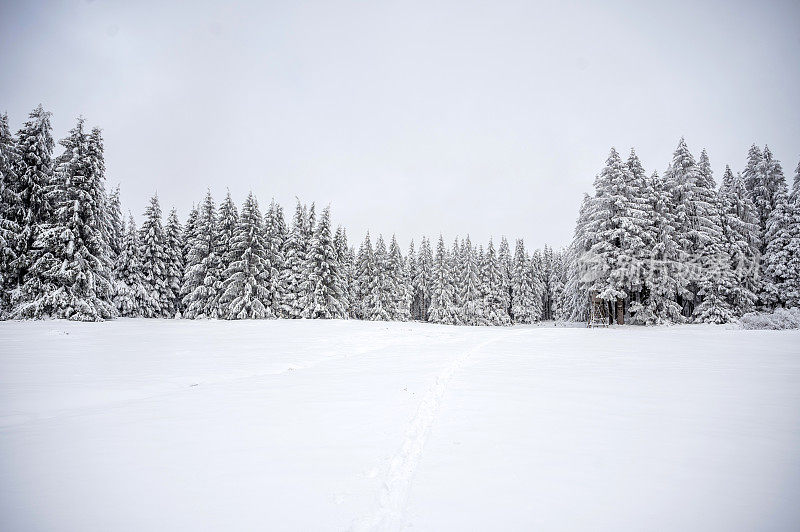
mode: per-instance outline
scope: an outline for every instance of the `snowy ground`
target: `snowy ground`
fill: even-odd
[[[118,320],[110,323],[0,322],[0,530],[117,531],[168,530],[672,530],[800,530],[800,331],[747,331],[701,326],[644,329],[462,328],[418,324],[306,321],[227,322]]]

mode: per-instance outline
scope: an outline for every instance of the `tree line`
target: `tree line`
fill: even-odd
[[[595,193],[584,197],[572,243],[563,254],[566,281],[561,318],[569,320],[587,320],[587,292],[608,304],[608,316],[641,324],[696,322],[726,323],[750,311],[800,306],[800,163],[790,192],[780,163],[767,147],[751,146],[743,172],[735,174],[727,165],[718,188],[705,149],[696,160],[682,138],[663,177],[655,172],[648,176],[633,149],[626,161],[612,148],[604,167],[594,182]]]
[[[333,228],[330,209],[298,203],[288,224],[281,205],[272,200],[263,213],[252,192],[239,207],[228,194],[218,205],[209,190],[182,224],[174,208],[164,219],[157,195],[151,199],[138,228],[133,216],[123,217],[118,188],[107,192],[101,130],[87,129],[82,118],[60,143],[64,151],[56,157],[49,112],[38,106],[15,136],[10,131],[7,115],[0,118],[0,315],[7,319],[59,318],[92,321],[116,317],[245,319],[300,318],[315,319],[412,320],[469,325],[505,325],[543,320],[586,321],[590,294],[606,302],[634,323],[648,324],[693,321],[726,322],[755,308],[797,305],[799,264],[798,179],[789,195],[780,164],[767,149],[752,148],[742,175],[726,171],[718,191],[704,150],[697,162],[682,140],[664,177],[646,175],[634,152],[624,162],[614,149],[595,181],[595,193],[584,197],[573,242],[564,250],[526,250],[523,240],[516,240],[513,252],[506,238],[475,246],[467,235],[447,245],[441,235],[435,245],[425,237],[403,255],[394,235],[389,242],[367,235],[357,248],[349,244],[344,227]]]

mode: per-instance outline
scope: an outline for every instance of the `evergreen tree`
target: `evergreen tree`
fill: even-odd
[[[298,200],[291,229],[284,243],[283,253],[284,261],[284,267],[281,273],[281,288],[280,292],[282,296],[281,311],[281,316],[288,318],[300,318],[304,310],[302,306],[303,296],[303,287],[306,277],[306,256],[308,232],[310,226],[309,218]]]
[[[484,316],[486,325],[510,325],[510,318],[506,309],[504,288],[502,284],[502,275],[500,263],[496,256],[494,246],[490,239],[485,257],[483,263],[482,271],[485,300]]]
[[[498,261],[500,269],[500,280],[501,290],[503,294],[504,301],[504,305],[506,309],[506,313],[511,317],[511,297],[512,293],[511,284],[511,280],[513,273],[513,268],[509,245],[505,236],[502,236],[498,252]]]
[[[409,276],[406,267],[405,262],[394,234],[392,238],[387,259],[388,272],[387,279],[389,283],[388,289],[390,293],[391,303],[391,307],[390,316],[393,321],[408,321],[410,318],[410,301],[411,301]]]
[[[303,300],[301,304],[304,318],[319,319],[346,319],[346,308],[343,290],[344,280],[335,245],[330,230],[330,209],[326,207],[314,229],[306,260],[307,279],[303,288]]]
[[[417,273],[412,283],[419,288],[419,312],[418,319],[424,321],[428,321],[428,316],[432,295],[434,276],[434,261],[429,239],[425,237],[422,237],[417,263]]]
[[[125,237],[124,225],[122,217],[122,210],[120,200],[120,189],[118,185],[108,197],[108,206],[107,211],[109,248],[110,247],[112,261],[119,256]]]
[[[22,290],[20,304],[13,310],[13,316],[20,318],[59,318],[83,321],[97,321],[113,317],[117,312],[105,298],[110,293],[111,275],[107,253],[107,243],[104,238],[103,185],[101,178],[94,170],[92,157],[89,151],[89,135],[85,132],[83,119],[79,119],[77,124],[60,144],[66,149],[58,159],[54,177],[47,186],[43,203],[55,207],[49,223],[40,223],[36,229],[37,237],[29,255],[32,260]]]
[[[228,190],[225,198],[218,208],[217,221],[217,225],[218,235],[216,241],[217,246],[216,253],[219,262],[218,269],[220,273],[227,271],[230,266],[236,259],[232,244],[238,225],[238,215],[237,208]],[[221,290],[217,292],[217,304],[221,305],[219,299],[222,294]],[[225,278],[220,278],[221,283]],[[219,315],[222,316],[221,310]]]
[[[699,178],[694,193],[694,201],[698,219],[696,253],[701,259],[702,270],[699,274],[698,283],[698,294],[702,300],[695,310],[693,316],[696,321],[715,323],[725,323],[733,319],[735,314],[729,302],[735,283],[723,230],[722,214],[723,210],[719,200],[706,151],[702,150],[698,165]]]
[[[352,281],[354,265],[347,240],[346,232],[343,227],[338,225],[334,238],[334,244],[337,260],[339,264],[341,272],[341,280],[342,300],[345,311],[345,317],[353,317],[353,297],[352,290],[354,285]]]
[[[10,219],[19,227],[17,242],[18,246],[14,266],[20,285],[23,281],[34,260],[31,254],[41,254],[37,251],[33,251],[35,241],[44,235],[37,234],[37,229],[41,225],[54,222],[51,201],[55,199],[50,186],[53,178],[53,165],[52,156],[54,145],[50,116],[40,105],[29,114],[29,118],[17,134],[17,151],[19,167],[16,173],[16,179],[11,188],[15,196],[19,198],[19,202]]]
[[[149,306],[141,309],[142,315],[146,317],[172,317],[170,311],[171,293],[167,276],[167,262],[166,241],[162,223],[162,213],[157,195],[154,195],[144,213],[144,221],[140,230],[139,240],[140,244],[139,256],[142,268],[143,284],[149,295]]]
[[[271,305],[269,272],[271,268],[267,256],[266,240],[262,225],[262,217],[255,197],[250,193],[243,204],[241,216],[236,216],[236,227],[230,243],[229,259],[230,263],[222,275],[223,279],[219,301],[219,317],[226,319],[261,319],[274,317]],[[221,211],[221,216],[231,216],[229,212]]]
[[[120,316],[127,317],[141,317],[144,311],[153,307],[149,291],[145,288],[142,265],[139,257],[140,251],[139,237],[133,216],[129,214],[129,220],[115,265],[115,276],[117,280],[117,287],[115,299],[115,303]]]
[[[678,288],[684,316],[700,321],[725,321],[731,317],[731,310],[725,302],[729,288],[728,256],[724,246],[718,201],[711,176],[703,174],[682,138],[675,152],[666,179],[671,192],[680,254],[680,263],[690,266],[678,277]]]
[[[751,192],[752,200],[759,214],[760,226],[765,234],[768,230],[768,223],[770,215],[777,207],[779,203],[785,200],[788,194],[786,182],[780,162],[773,157],[769,148],[765,146],[755,177],[752,181],[752,188],[747,187]],[[766,250],[767,241],[766,237],[762,243],[762,253]]]
[[[216,210],[210,191],[208,191],[204,201],[198,209],[198,213],[194,229],[195,234],[185,267],[186,271],[182,291],[185,295],[182,302],[185,308],[184,317],[192,319],[201,318],[218,318],[217,298],[221,288],[221,273],[219,269],[220,262],[218,257],[216,240],[218,233]]]
[[[274,316],[283,316],[282,309],[282,303],[284,296],[282,281],[282,273],[285,267],[284,250],[287,237],[287,230],[282,207],[272,200],[266,214],[264,223],[265,237],[265,255],[268,267],[267,268],[268,287],[271,311]]]
[[[373,280],[377,275],[375,259],[370,236],[368,231],[360,247],[356,264],[355,273],[356,282],[354,291],[356,296],[354,304],[355,304],[356,316],[358,319],[367,320],[372,313],[372,301],[370,297]]]
[[[20,227],[17,221],[17,214],[22,208],[19,195],[14,188],[17,182],[16,168],[20,166],[16,146],[16,142],[9,129],[7,115],[0,113],[0,317],[10,310],[11,300],[11,292],[15,289],[19,279],[16,264],[19,248],[18,238],[20,233]]]
[[[770,308],[795,306],[797,302],[798,280],[798,270],[792,268],[798,264],[796,253],[799,238],[797,221],[798,217],[797,209],[798,205],[797,195],[792,195],[791,200],[779,191],[775,199],[776,206],[768,218],[765,238],[767,242],[764,260],[761,300]]]
[[[538,321],[538,317],[541,313],[541,303],[534,292],[533,281],[533,271],[530,264],[530,259],[525,250],[523,240],[518,239],[515,246],[514,267],[512,278],[512,318],[515,324],[527,324]]]
[[[736,315],[740,316],[753,310],[756,300],[758,269],[760,256],[759,227],[758,215],[746,189],[744,181],[740,175],[734,176],[729,167],[726,166],[720,191],[720,198],[723,232],[728,254],[730,258],[730,268],[736,278],[729,294],[729,301]]]
[[[461,251],[461,272],[459,277],[461,278],[459,298],[461,302],[461,323],[468,325],[478,325],[482,318],[483,311],[482,306],[483,301],[481,289],[480,277],[476,254],[468,235],[462,244]]]
[[[164,231],[164,243],[165,275],[167,294],[166,301],[162,312],[165,317],[180,317],[181,307],[181,291],[184,271],[183,246],[183,230],[174,207],[170,212]]]
[[[434,263],[434,274],[431,295],[431,302],[429,310],[428,321],[433,323],[448,324],[455,324],[457,310],[454,305],[454,293],[453,278],[451,268],[451,262],[445,247],[443,238],[441,234],[437,246],[437,251]]]
[[[417,266],[417,260],[413,238],[409,246],[409,250],[406,257],[406,265],[405,265],[409,280],[409,292],[410,304],[409,319],[416,321],[421,320],[422,289],[419,284],[420,278]]]
[[[392,319],[391,313],[393,309],[393,294],[394,286],[389,263],[389,258],[382,235],[379,235],[374,250],[374,274],[370,280],[366,297],[366,309],[367,313],[364,318],[373,321],[388,321]]]

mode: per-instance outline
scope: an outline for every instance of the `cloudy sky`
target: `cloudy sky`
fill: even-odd
[[[252,189],[264,205],[274,196],[291,214],[295,197],[332,206],[335,221],[344,224],[355,241],[366,231],[397,234],[403,244],[422,234],[470,234],[475,242],[502,235],[524,238],[529,245],[564,245],[569,241],[582,193],[588,191],[611,146],[625,153],[634,146],[648,171],[663,171],[681,135],[696,153],[707,147],[718,178],[727,163],[740,170],[750,143],[769,144],[790,176],[800,158],[800,2],[779,2],[544,2],[526,1],[278,2],[0,1],[0,104],[15,131],[38,102],[52,111],[56,136],[63,136],[79,114],[104,129],[109,183],[121,183],[124,206],[140,216],[148,197],[157,191],[165,208],[175,205],[183,217],[209,186],[218,199],[229,189],[238,202]]]

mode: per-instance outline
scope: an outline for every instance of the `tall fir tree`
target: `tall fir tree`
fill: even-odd
[[[117,312],[107,298],[111,291],[111,273],[109,267],[108,250],[103,231],[105,214],[102,210],[104,189],[102,178],[95,170],[89,145],[90,141],[84,127],[84,122],[81,117],[67,137],[60,142],[66,151],[57,159],[56,173],[46,188],[44,202],[54,208],[49,222],[38,224],[36,231],[37,237],[30,251],[31,262],[21,294],[21,300],[13,312],[14,317],[27,318],[59,318],[82,321],[98,321],[113,317]]]
[[[115,299],[115,304],[120,316],[127,317],[139,317],[144,315],[144,311],[153,307],[151,294],[145,287],[142,264],[140,258],[140,249],[139,236],[133,216],[129,214],[128,228],[123,228],[124,234],[123,241],[115,265],[115,277],[117,281],[117,287]]]
[[[183,230],[176,211],[173,207],[170,212],[164,231],[164,243],[165,273],[167,296],[163,313],[164,317],[181,317],[181,291],[184,271],[183,244]]]
[[[508,314],[505,303],[504,287],[502,284],[502,275],[500,262],[497,258],[492,240],[490,239],[487,249],[482,270],[483,280],[483,284],[485,291],[485,304],[484,313],[486,325],[510,325],[510,317]]]
[[[479,325],[483,317],[483,295],[481,289],[481,278],[476,253],[471,243],[469,236],[462,241],[461,252],[460,292],[459,297],[461,304],[461,320],[463,324],[470,325]]]
[[[203,202],[199,207],[194,229],[195,233],[185,267],[186,271],[182,291],[185,295],[182,302],[185,309],[183,315],[188,318],[218,318],[218,295],[221,289],[221,273],[219,269],[220,262],[217,253],[217,246],[216,239],[218,235],[217,218],[214,200],[209,190]]]
[[[428,321],[441,324],[457,324],[457,310],[455,307],[455,290],[451,266],[451,261],[444,244],[443,238],[440,234],[433,270],[433,281],[431,293],[431,302],[429,310]]]
[[[307,212],[298,200],[296,207],[291,229],[284,243],[283,253],[284,259],[284,267],[281,273],[281,316],[288,318],[301,318],[304,309],[302,305],[303,297],[303,287],[306,277],[306,258],[308,244],[307,240],[310,226]]]
[[[19,165],[12,187],[13,192],[19,199],[18,208],[14,209],[12,219],[20,229],[17,240],[18,247],[14,266],[18,276],[18,284],[22,283],[34,259],[30,254],[39,252],[33,250],[35,240],[43,235],[37,235],[37,228],[53,221],[53,194],[50,193],[53,176],[53,163],[52,156],[54,147],[50,114],[40,105],[29,114],[29,118],[17,134],[17,150]]]
[[[232,244],[238,225],[238,210],[228,190],[224,199],[219,206],[217,217],[217,229],[218,233],[216,241],[217,246],[216,253],[219,262],[218,267],[220,274],[226,271],[235,259],[235,255]],[[221,289],[217,294],[218,299],[217,304],[220,305],[219,298],[223,294]]]
[[[411,291],[408,271],[401,251],[395,236],[393,234],[388,254],[388,277],[390,280],[391,291],[390,296],[392,301],[390,314],[393,321],[408,321],[410,317]]]
[[[162,213],[158,197],[154,195],[151,199],[144,213],[144,221],[140,229],[139,241],[140,245],[139,255],[142,267],[143,283],[149,295],[149,306],[141,309],[143,316],[152,318],[163,317],[173,317],[169,313],[172,294],[170,290],[167,275],[167,265],[166,242],[162,220]]]
[[[530,259],[525,249],[523,240],[517,239],[515,247],[515,252],[513,264],[512,285],[512,318],[514,323],[523,324],[528,324],[538,321],[541,311],[541,303],[534,292],[533,279],[533,271],[530,264]]]
[[[372,313],[372,300],[370,297],[373,280],[377,275],[374,253],[369,232],[367,232],[365,236],[364,240],[360,246],[354,274],[356,280],[354,289],[355,299],[354,306],[356,317],[363,320],[368,320]]]
[[[230,242],[230,249],[228,253],[229,263],[222,275],[222,282],[219,300],[219,317],[225,319],[261,319],[274,317],[269,289],[270,285],[269,273],[270,265],[267,257],[266,240],[262,225],[262,219],[257,201],[251,192],[246,199],[242,207],[241,215],[236,217],[236,227]]]
[[[758,214],[751,200],[741,175],[734,176],[730,168],[726,166],[720,190],[720,198],[723,232],[728,254],[730,258],[730,269],[735,277],[735,281],[728,295],[730,305],[738,316],[753,310],[757,299],[758,283],[758,271],[760,258],[759,225]]]
[[[19,249],[20,226],[17,222],[17,213],[22,209],[20,197],[15,188],[17,181],[17,169],[19,165],[19,159],[15,140],[9,128],[7,114],[0,114],[0,319],[11,309],[11,293],[16,287],[19,280],[16,265]]]
[[[326,207],[314,228],[306,259],[306,265],[307,279],[304,284],[301,305],[303,309],[303,317],[313,319],[346,319],[346,308],[343,285],[345,281],[335,245],[330,231],[330,208]]]
[[[281,282],[281,276],[285,266],[284,252],[285,242],[287,238],[287,229],[282,208],[273,198],[266,213],[264,223],[265,239],[264,243],[267,266],[268,288],[270,300],[270,307],[273,315],[277,317],[282,316],[283,288]]]

